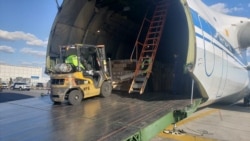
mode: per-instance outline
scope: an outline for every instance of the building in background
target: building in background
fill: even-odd
[[[0,77],[2,81],[9,84],[10,81],[15,82],[24,82],[29,83],[32,87],[32,85],[34,86],[38,83],[47,83],[49,79],[50,78],[47,78],[43,77],[43,72],[42,67],[33,67],[17,66],[2,64],[0,64]]]

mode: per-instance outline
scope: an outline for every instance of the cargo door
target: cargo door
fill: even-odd
[[[218,34],[213,26],[205,20],[202,17],[198,16],[200,21],[202,33],[203,43],[203,55],[204,71],[207,83],[205,84],[208,86],[205,86],[208,92],[208,93],[213,94],[210,96],[215,97],[216,97],[222,94],[223,93],[219,90],[222,88],[221,82],[222,84],[223,77],[222,79],[223,73],[223,62],[224,64],[223,52],[222,48],[218,45],[218,41],[216,40],[216,36],[218,36]]]
[[[224,51],[222,51],[222,65],[221,63],[222,67],[222,71],[221,78],[218,91],[216,97],[220,97],[224,95],[223,94],[226,84],[227,79],[228,65],[228,56],[226,52]]]

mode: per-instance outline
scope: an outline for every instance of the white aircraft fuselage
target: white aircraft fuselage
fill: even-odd
[[[191,72],[194,78],[200,85],[203,88],[204,94],[203,96],[208,98],[206,104],[217,101],[229,102],[231,103],[236,101],[249,94],[250,87],[249,82],[249,74],[246,68],[247,65],[246,60],[246,51],[249,44],[245,46],[241,46],[239,42],[240,35],[240,31],[243,27],[249,30],[250,20],[246,18],[236,17],[221,14],[213,11],[205,5],[200,1],[187,0],[187,2],[190,8],[190,12],[193,26],[194,27],[195,43],[196,44],[195,51],[195,63]],[[250,38],[249,37],[242,37],[244,38]]]

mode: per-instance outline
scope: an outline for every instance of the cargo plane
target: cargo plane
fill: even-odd
[[[47,50],[46,63],[46,73],[51,74],[55,65],[59,59],[59,46],[63,45],[80,43],[93,44],[105,44],[107,56],[114,60],[131,59],[131,54],[136,57],[132,58],[137,60],[137,66],[133,74],[133,83],[130,88],[131,92],[136,92],[135,88],[136,78],[141,75],[142,59],[147,57],[145,52],[149,52],[149,58],[151,62],[140,86],[138,92],[144,93],[146,88],[154,84],[161,84],[166,78],[171,80],[171,86],[168,90],[158,89],[157,91],[182,95],[187,94],[191,96],[198,96],[202,98],[202,104],[205,105],[216,102],[220,102],[233,103],[245,97],[245,103],[249,102],[250,86],[249,74],[247,60],[247,48],[250,47],[250,19],[245,17],[238,17],[226,15],[212,10],[200,0],[118,0],[64,0],[61,6],[58,6],[58,12],[55,18],[51,31]],[[155,67],[156,62],[168,67],[171,71],[161,71],[162,78],[146,81],[157,75]],[[156,21],[157,14],[154,12],[161,12],[162,9],[164,13],[158,14],[160,18]],[[152,23],[158,23],[158,25],[153,26]],[[152,91],[156,91],[156,88],[151,88]],[[150,27],[155,29],[150,31]]]

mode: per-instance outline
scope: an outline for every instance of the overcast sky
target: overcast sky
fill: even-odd
[[[21,65],[30,66],[36,66],[45,67],[45,62],[46,48],[48,41],[50,30],[57,12],[57,6],[55,0],[0,0],[0,63],[5,64],[23,66]],[[250,1],[248,0],[236,1],[238,0],[203,0],[204,4],[205,3],[215,10],[226,14],[238,16],[250,17]],[[60,2],[63,0],[59,0],[59,4]]]

